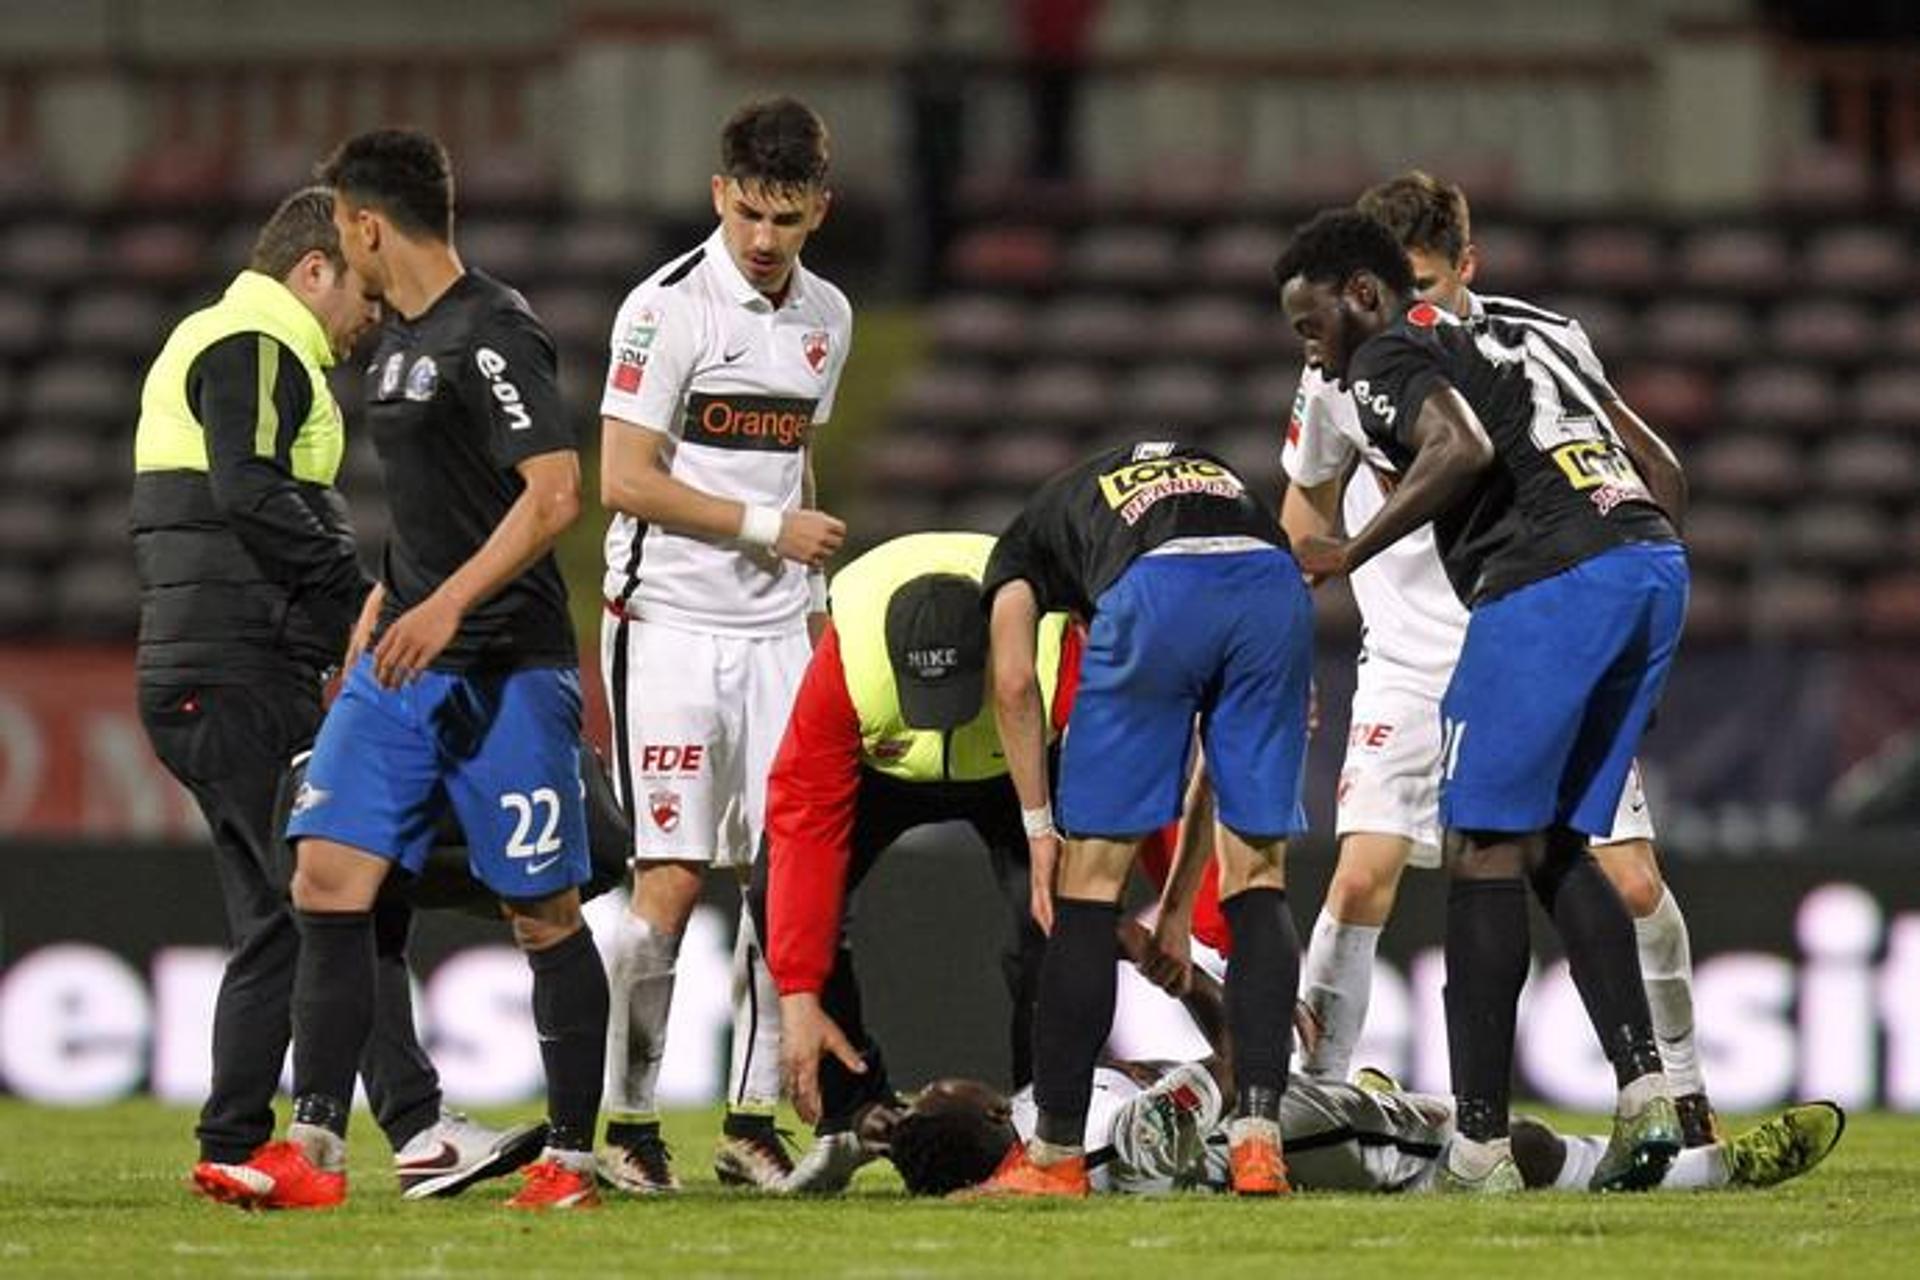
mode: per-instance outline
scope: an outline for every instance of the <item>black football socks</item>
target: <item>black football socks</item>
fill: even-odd
[[[1056,898],[1054,923],[1041,969],[1034,1035],[1035,1095],[1038,1113],[1035,1138],[1052,1146],[1077,1149],[1083,1146],[1085,1119],[1091,1100],[1093,1071],[1111,1026],[1117,990],[1116,939],[1119,909],[1115,903]]]
[[[1621,1088],[1644,1075],[1663,1070],[1645,991],[1633,921],[1618,893],[1584,846],[1571,856],[1556,857],[1532,877],[1536,895],[1552,917],[1564,943],[1573,980]]]
[[[357,1067],[372,1025],[375,990],[375,937],[371,912],[295,912],[301,944],[296,967],[292,1002],[295,1121],[323,1127],[344,1137]]]
[[[589,928],[583,922],[580,929],[556,945],[527,953],[533,976],[532,1008],[546,1075],[550,1129],[548,1146],[560,1150],[590,1152],[602,1093],[609,1006],[607,978]]]
[[[1226,1015],[1233,1048],[1233,1067],[1236,1089],[1236,1114],[1277,1121],[1292,1049],[1292,1012],[1297,996],[1300,971],[1300,944],[1283,889],[1250,888],[1223,899],[1220,904],[1231,933],[1232,947],[1225,982]]]
[[[1468,1139],[1483,1142],[1506,1137],[1518,998],[1530,969],[1526,885],[1518,878],[1482,879],[1455,877],[1449,883],[1445,951],[1447,977],[1444,995],[1450,1062],[1459,1132]]]

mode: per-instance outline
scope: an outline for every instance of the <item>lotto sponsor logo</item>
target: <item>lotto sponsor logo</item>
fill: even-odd
[[[1291,446],[1298,446],[1302,430],[1301,418],[1296,414],[1289,417],[1286,429],[1286,443]]]
[[[1440,313],[1438,308],[1427,302],[1420,302],[1411,307],[1406,314],[1407,321],[1416,327],[1431,328],[1440,322]]]
[[[683,423],[683,442],[719,448],[754,451],[795,452],[804,446],[809,435],[817,399],[813,398],[696,393],[689,397]]]
[[[665,774],[697,774],[703,766],[706,749],[704,744],[674,744],[650,743],[642,746],[640,753],[640,767],[642,772],[650,775]]]
[[[1206,459],[1187,457],[1168,457],[1152,460],[1131,462],[1100,477],[1101,490],[1109,505],[1123,522],[1130,526],[1137,523],[1153,505],[1169,497],[1188,495],[1238,499],[1245,495],[1244,486],[1238,477],[1224,465]]]

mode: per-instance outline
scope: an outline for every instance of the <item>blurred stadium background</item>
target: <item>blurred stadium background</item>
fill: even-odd
[[[819,464],[826,505],[849,518],[859,544],[931,526],[997,529],[1035,482],[1096,442],[1174,432],[1210,443],[1278,486],[1278,443],[1300,358],[1278,316],[1267,271],[1291,223],[1413,164],[1463,183],[1474,202],[1484,290],[1519,294],[1583,319],[1626,398],[1677,444],[1693,481],[1694,598],[1687,645],[1647,756],[1663,851],[1693,924],[1703,1045],[1718,1101],[1739,1110],[1800,1094],[1920,1111],[1920,488],[1920,305],[1913,291],[1920,196],[1920,10],[1909,4],[1670,0],[953,0],[949,3],[602,0],[520,3],[239,0],[0,0],[0,1089],[52,1103],[200,1096],[222,925],[197,814],[152,758],[133,710],[131,652],[137,599],[124,516],[140,376],[173,321],[225,285],[268,208],[348,131],[390,121],[434,128],[455,153],[463,257],[524,289],[561,344],[563,384],[591,457],[609,322],[624,291],[710,224],[705,192],[719,120],[746,95],[791,91],[816,105],[834,130],[834,212],[806,255],[856,302],[856,349]],[[944,1069],[1003,1073],[992,895],[966,837],[935,831],[884,862],[859,917],[874,1015],[906,1079]],[[521,964],[489,925],[432,919],[421,928],[422,1015],[456,1101],[517,1101],[539,1084]],[[1418,879],[1389,935],[1366,1056],[1444,1089],[1436,884]],[[704,1102],[722,1079],[728,910],[703,913],[684,960],[668,1094]],[[1565,1106],[1604,1106],[1610,1086],[1563,971],[1544,951],[1522,1054],[1531,1091]],[[1322,592],[1320,678],[1328,721],[1313,752],[1317,831],[1294,861],[1295,912],[1309,920],[1330,864],[1329,814],[1357,626],[1349,597]],[[586,660],[597,654],[598,514],[566,548]],[[358,439],[342,477],[370,558],[385,528],[377,461]],[[1165,1011],[1133,991],[1116,1034],[1145,1042]]]

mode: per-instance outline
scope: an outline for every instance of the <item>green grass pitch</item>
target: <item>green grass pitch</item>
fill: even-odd
[[[310,1276],[529,1277],[547,1275],[1045,1276],[1338,1277],[1528,1276],[1528,1280],[1734,1276],[1913,1276],[1920,1256],[1920,1117],[1855,1116],[1836,1154],[1805,1180],[1768,1192],[1660,1194],[1629,1197],[1533,1195],[1487,1203],[1430,1197],[1304,1196],[1261,1204],[1197,1195],[1151,1200],[1108,1198],[1072,1205],[964,1205],[904,1201],[887,1169],[866,1170],[851,1197],[836,1202],[782,1202],[719,1190],[706,1167],[717,1120],[705,1112],[672,1116],[667,1125],[688,1190],[677,1198],[643,1202],[611,1198],[603,1211],[531,1218],[501,1208],[512,1179],[486,1184],[455,1200],[411,1204],[399,1200],[379,1137],[364,1113],[356,1119],[352,1201],[329,1213],[249,1215],[194,1199],[183,1180],[192,1152],[189,1113],[138,1101],[98,1110],[58,1111],[0,1100],[0,1276]]]

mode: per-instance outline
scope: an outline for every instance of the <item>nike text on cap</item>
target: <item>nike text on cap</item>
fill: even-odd
[[[886,644],[895,675],[901,710],[907,725],[915,729],[952,730],[977,718],[983,703],[988,631],[978,583],[957,574],[928,574],[900,586],[889,602],[886,618]]]

